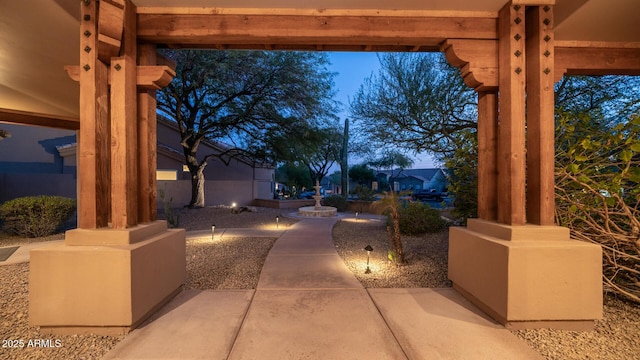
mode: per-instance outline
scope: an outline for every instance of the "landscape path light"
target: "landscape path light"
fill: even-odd
[[[359,214],[356,210],[355,215],[356,223],[358,220],[358,216]]]
[[[279,216],[276,216],[276,227],[278,230],[279,226]]]
[[[214,234],[215,228],[215,224],[212,224],[211,229],[211,238],[213,242],[214,239]]]
[[[363,249],[367,251],[367,267],[365,271],[365,274],[371,273],[371,271],[369,265],[370,254],[373,249],[371,246],[372,245],[368,245]]]

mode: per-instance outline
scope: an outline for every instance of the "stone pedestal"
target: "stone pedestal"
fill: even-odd
[[[469,219],[467,228],[457,227],[450,228],[449,256],[449,279],[454,283],[454,288],[497,321],[509,328],[519,329],[524,328],[547,327],[584,330],[592,328],[595,319],[602,319],[602,254],[600,246],[569,239],[569,229],[555,226],[511,226],[475,219]]]
[[[163,220],[123,230],[100,229],[96,230],[72,230],[66,233],[65,243],[31,250],[29,301],[30,323],[41,327],[42,332],[62,334],[83,333],[111,334],[126,333],[138,325],[180,291],[186,276],[185,233],[183,229],[168,229]]]

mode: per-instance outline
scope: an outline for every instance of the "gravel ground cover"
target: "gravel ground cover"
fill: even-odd
[[[407,261],[404,266],[397,267],[387,260],[388,243],[386,229],[382,221],[344,219],[332,230],[337,251],[364,287],[448,287],[451,283],[446,279],[447,259],[447,232],[415,237],[402,237]],[[26,344],[21,348],[0,347],[0,359],[98,359],[124,338],[91,335],[73,336],[61,336],[41,334],[37,327],[28,326],[28,264],[0,266],[0,340],[23,340]],[[515,335],[522,339],[548,359],[640,359],[640,306],[605,295],[605,318],[597,323],[594,332],[576,332],[544,329],[513,331]],[[270,238],[232,238],[212,242],[204,238],[187,241],[188,288],[201,289],[255,289],[265,258],[276,239]],[[276,216],[280,216],[280,226],[288,226],[298,221],[282,216],[291,210],[282,210],[259,208],[257,212],[232,214],[229,208],[208,207],[203,209],[175,209],[180,216],[180,225],[188,230],[209,230],[212,223],[221,228],[241,228],[262,227],[272,225]],[[9,237],[0,233],[0,247],[36,241]],[[371,273],[366,274],[366,244],[374,248],[370,260]],[[29,340],[52,344],[53,348],[32,345],[28,347]],[[56,235],[45,240],[59,240],[64,236]]]
[[[403,236],[403,247],[405,255],[405,264],[401,266],[395,266],[388,258],[389,243],[384,220],[359,219],[358,221],[341,221],[333,228],[333,237],[336,249],[346,264],[364,286],[368,288],[409,288],[424,287],[429,288],[450,287],[451,283],[447,278],[447,264],[448,236],[446,232],[442,232],[420,236]],[[374,249],[370,255],[369,265],[371,272],[365,274],[367,253],[364,249],[368,244]]]

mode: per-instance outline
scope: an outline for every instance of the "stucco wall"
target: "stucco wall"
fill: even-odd
[[[5,201],[24,196],[47,195],[55,195],[76,198],[76,179],[74,174],[0,174],[0,203]]]
[[[46,173],[55,174],[70,173],[67,165],[71,165],[75,166],[75,164],[66,164],[56,148],[58,146],[74,143],[76,141],[75,131],[55,129],[40,127],[10,124],[2,124],[1,127],[10,133],[11,137],[0,140],[0,173],[37,173],[41,174]]]
[[[76,140],[74,131],[60,130],[29,126],[2,124],[2,128],[12,133],[12,137],[0,141],[0,202],[23,196],[40,195],[58,195],[76,198],[76,158],[71,152],[63,158],[55,146],[70,144]],[[218,159],[211,159],[205,171],[206,186],[205,193],[207,205],[216,205],[236,203],[240,205],[248,205],[256,198],[273,198],[273,168],[254,168],[248,164],[237,160],[232,160],[228,166]],[[179,136],[175,129],[158,121],[158,141],[162,144],[171,145],[173,151],[158,147],[157,170],[175,170],[178,181],[158,181],[158,189],[166,188],[167,198],[173,197],[173,204],[179,207],[189,203],[191,192],[190,172],[183,172],[184,156],[175,150],[179,146]],[[204,144],[200,149],[199,154],[207,154],[216,150]],[[162,204],[158,195],[158,207],[162,209]]]
[[[235,181],[221,181],[207,180],[205,183],[205,206],[230,205],[235,202],[238,206],[244,206],[251,205],[254,198],[271,198],[274,196],[269,191],[271,187],[271,182]],[[165,194],[165,201],[171,200],[171,207],[180,207],[188,204],[191,197],[191,181],[187,180],[169,181],[160,180],[158,183],[158,191],[164,190]],[[163,208],[163,204],[158,193],[158,209]]]

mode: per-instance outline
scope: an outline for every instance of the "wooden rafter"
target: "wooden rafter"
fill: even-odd
[[[0,122],[14,123],[19,124],[49,127],[72,130],[78,130],[80,123],[78,118],[37,113],[5,109],[0,109]]]

